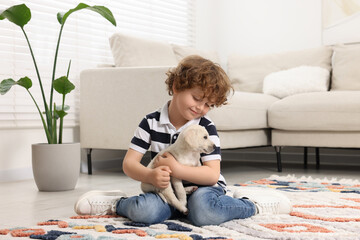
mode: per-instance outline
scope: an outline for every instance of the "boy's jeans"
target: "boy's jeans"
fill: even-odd
[[[197,226],[210,225],[218,225],[226,221],[234,219],[242,219],[250,217],[255,214],[255,205],[247,199],[237,199],[224,195],[224,190],[220,187],[201,187],[188,197],[188,202],[187,206],[189,210],[187,217],[191,222],[193,224]],[[129,198],[123,198],[119,200],[116,206],[116,212],[117,214],[128,218],[135,222],[140,222],[150,224],[160,223],[168,219],[183,216],[178,210],[166,203],[156,194],[152,193],[146,193],[138,196],[134,196]]]

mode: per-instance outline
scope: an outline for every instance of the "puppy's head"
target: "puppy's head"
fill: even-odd
[[[215,145],[210,139],[207,130],[203,127],[199,125],[192,125],[188,127],[181,133],[183,133],[184,139],[185,141],[192,150],[201,152],[202,153],[209,153],[213,152],[216,146]]]

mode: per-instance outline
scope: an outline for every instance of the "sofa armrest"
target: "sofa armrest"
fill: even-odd
[[[86,70],[82,71],[80,75],[80,140],[82,148],[117,149],[127,150],[137,126],[145,115],[160,108],[166,101],[170,99],[167,92],[165,83],[166,77],[166,73],[170,67],[124,67],[120,68],[102,68]]]

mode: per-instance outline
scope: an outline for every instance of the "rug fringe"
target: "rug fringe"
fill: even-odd
[[[335,182],[343,184],[358,184],[360,183],[359,180],[355,179],[349,179],[343,178],[338,180],[337,178],[326,178],[328,177],[322,178],[313,178],[310,176],[306,176],[296,177],[295,174],[291,175],[290,174],[286,176],[272,175],[267,179],[273,179],[287,181],[299,181],[318,182]]]

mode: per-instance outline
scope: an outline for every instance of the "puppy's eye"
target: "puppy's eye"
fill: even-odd
[[[205,136],[204,135],[204,139],[207,139],[209,137]]]

